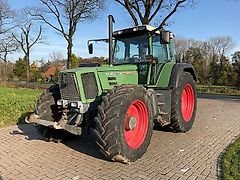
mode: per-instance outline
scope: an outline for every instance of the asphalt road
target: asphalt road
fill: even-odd
[[[210,99],[219,100],[234,101],[240,101],[240,96],[235,96],[225,95],[209,94],[197,94],[197,97],[200,99],[207,99],[212,100]]]

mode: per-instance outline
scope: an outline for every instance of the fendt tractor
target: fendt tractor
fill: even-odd
[[[163,29],[159,29],[146,25],[119,30],[113,32],[113,27],[114,19],[110,14],[109,19],[109,39],[88,40],[89,53],[93,54],[93,42],[100,41],[108,42],[109,48],[109,64],[100,66],[87,64],[75,69],[64,70],[59,73],[59,83],[50,87],[40,96],[37,102],[35,112],[25,120],[29,123],[33,123],[46,130],[55,132],[62,131],[76,135],[80,135],[86,131],[93,132],[97,143],[106,157],[111,160],[126,163],[132,162],[142,157],[149,145],[153,130],[153,126],[161,127],[166,126],[174,132],[185,132],[191,129],[193,123],[195,118],[197,102],[196,97],[196,89],[195,85],[196,77],[193,66],[185,63],[176,62],[175,58],[174,39],[174,35],[169,31]]]

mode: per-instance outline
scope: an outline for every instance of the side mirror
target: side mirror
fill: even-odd
[[[89,54],[93,54],[93,44],[91,42],[88,46],[88,48]]]
[[[169,44],[170,42],[170,31],[162,31],[161,34],[161,43],[164,44]]]

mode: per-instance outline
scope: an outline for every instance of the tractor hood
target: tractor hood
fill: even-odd
[[[137,66],[135,65],[131,65],[127,64],[129,65],[118,65],[114,66],[104,65],[96,67],[83,67],[72,69],[64,70],[59,73],[69,73],[86,72],[91,72],[95,71],[99,72],[114,71],[137,71]]]
[[[74,74],[75,76],[75,81],[76,81],[75,85],[79,91],[81,98],[84,102],[90,102],[98,96],[100,96],[104,90],[105,91],[111,89],[115,86],[119,86],[123,84],[127,85],[128,84],[133,84],[137,85],[138,83],[138,79],[137,66],[135,65],[131,65],[127,64],[129,65],[123,65],[113,66],[105,65],[98,67],[84,67],[73,69],[66,70],[62,71],[59,73],[59,77],[63,77],[64,74]],[[61,84],[61,80],[62,78],[59,79],[59,84]]]
[[[121,65],[117,66],[107,66],[97,67],[96,70],[101,83],[102,84],[102,88],[103,90],[110,89],[114,86],[118,86],[124,84],[138,84],[138,79],[137,66],[135,65]]]

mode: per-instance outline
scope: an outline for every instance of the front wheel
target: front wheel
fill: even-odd
[[[95,120],[96,126],[95,133],[97,137],[97,142],[102,150],[106,156],[112,160],[126,163],[134,161],[143,156],[149,145],[152,133],[153,125],[153,121],[151,105],[149,98],[146,91],[143,87],[137,86],[123,86],[114,89],[109,93],[102,98],[103,100],[100,106],[98,106],[98,114]]]
[[[41,94],[37,102],[35,110],[35,114],[39,116],[40,119],[48,120],[49,121],[58,122],[63,114],[58,110],[58,108],[55,102],[61,98],[60,94],[60,90],[58,85],[52,85]],[[50,141],[65,141],[73,139],[75,136],[66,131],[62,130],[58,130],[48,127],[41,125],[36,125],[37,128],[39,132],[44,138],[45,140]]]
[[[196,93],[196,89],[195,82],[191,74],[187,72],[183,72],[179,80],[178,87],[177,87],[172,90],[171,111],[171,127],[172,127],[174,131],[181,132],[185,132],[191,129],[192,126],[196,115],[196,108],[197,104]]]

